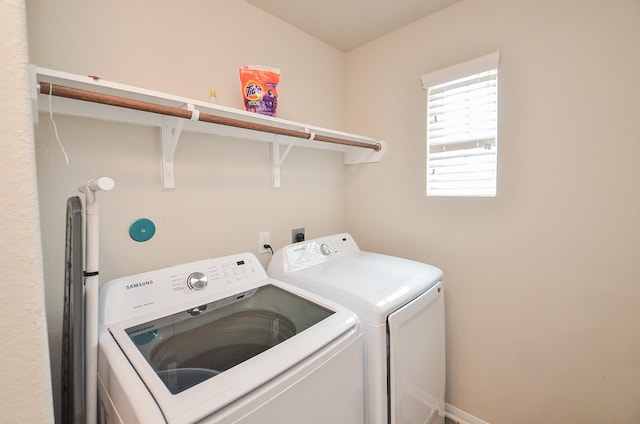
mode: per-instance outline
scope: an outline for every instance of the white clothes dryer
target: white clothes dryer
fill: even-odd
[[[373,424],[444,423],[445,361],[444,293],[441,270],[430,265],[406,259],[361,251],[351,235],[344,233],[288,245],[275,253],[268,267],[269,275],[331,299],[345,306],[357,314],[361,320],[365,342],[365,362],[366,422]]]
[[[98,368],[99,423],[166,423],[173,424],[202,423],[354,423],[362,423],[364,419],[362,336],[358,318],[344,307],[298,288],[269,278],[254,254],[247,253],[190,263],[113,280],[100,289],[100,328]]]

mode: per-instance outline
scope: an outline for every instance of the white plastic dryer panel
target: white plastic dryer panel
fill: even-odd
[[[416,423],[415,417],[425,417],[421,424],[444,423],[445,360],[444,307],[444,294],[441,282],[388,317],[390,340],[390,362],[391,424]]]

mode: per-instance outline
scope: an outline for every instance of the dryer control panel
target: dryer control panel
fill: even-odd
[[[213,297],[232,294],[242,290],[244,286],[254,285],[258,282],[268,279],[266,272],[256,257],[250,253],[236,255],[193,262],[116,279],[105,284],[100,291],[99,324],[104,325],[116,320],[121,321],[125,319],[163,309],[186,302],[197,302]]]
[[[309,267],[340,258],[357,254],[360,250],[354,239],[347,233],[338,234],[310,240],[285,246],[275,254],[271,261],[272,264],[282,264],[286,272],[290,272]]]

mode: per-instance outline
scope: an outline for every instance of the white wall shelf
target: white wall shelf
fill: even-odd
[[[54,113],[141,125],[161,128],[163,148],[162,169],[164,190],[175,189],[174,156],[182,131],[211,134],[272,143],[273,187],[280,187],[280,168],[291,148],[295,146],[344,152],[344,164],[355,164],[379,162],[385,153],[387,143],[370,138],[244,111],[232,108],[107,81],[92,77],[72,74],[31,65],[32,98],[34,106],[34,121],[38,121],[38,111],[49,112],[48,89],[55,96]],[[101,103],[95,100],[68,98],[56,93],[58,87],[85,91],[91,95],[113,96],[126,102],[149,104],[160,108],[179,109],[186,117],[176,117],[161,113]],[[209,122],[198,120],[202,118],[209,117]],[[236,123],[252,128],[239,128]],[[286,146],[285,151],[281,153],[281,145]],[[218,119],[231,124],[217,123]],[[272,133],[269,129],[285,134]],[[356,144],[349,145],[341,142]]]

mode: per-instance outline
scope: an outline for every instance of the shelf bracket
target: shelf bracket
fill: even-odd
[[[163,191],[171,191],[175,190],[175,177],[174,162],[175,152],[184,123],[184,119],[168,116],[164,116],[162,122],[162,165],[163,187]]]
[[[166,115],[162,119],[162,165],[163,187],[163,191],[175,191],[175,171],[174,163],[175,151],[184,125],[185,119]],[[198,121],[200,114],[193,104],[188,103],[184,106],[191,112],[191,121]]]
[[[274,188],[279,188],[281,185],[281,167],[294,144],[293,141],[289,142],[285,151],[281,156],[280,151],[280,142],[275,134],[272,144],[272,184]]]

